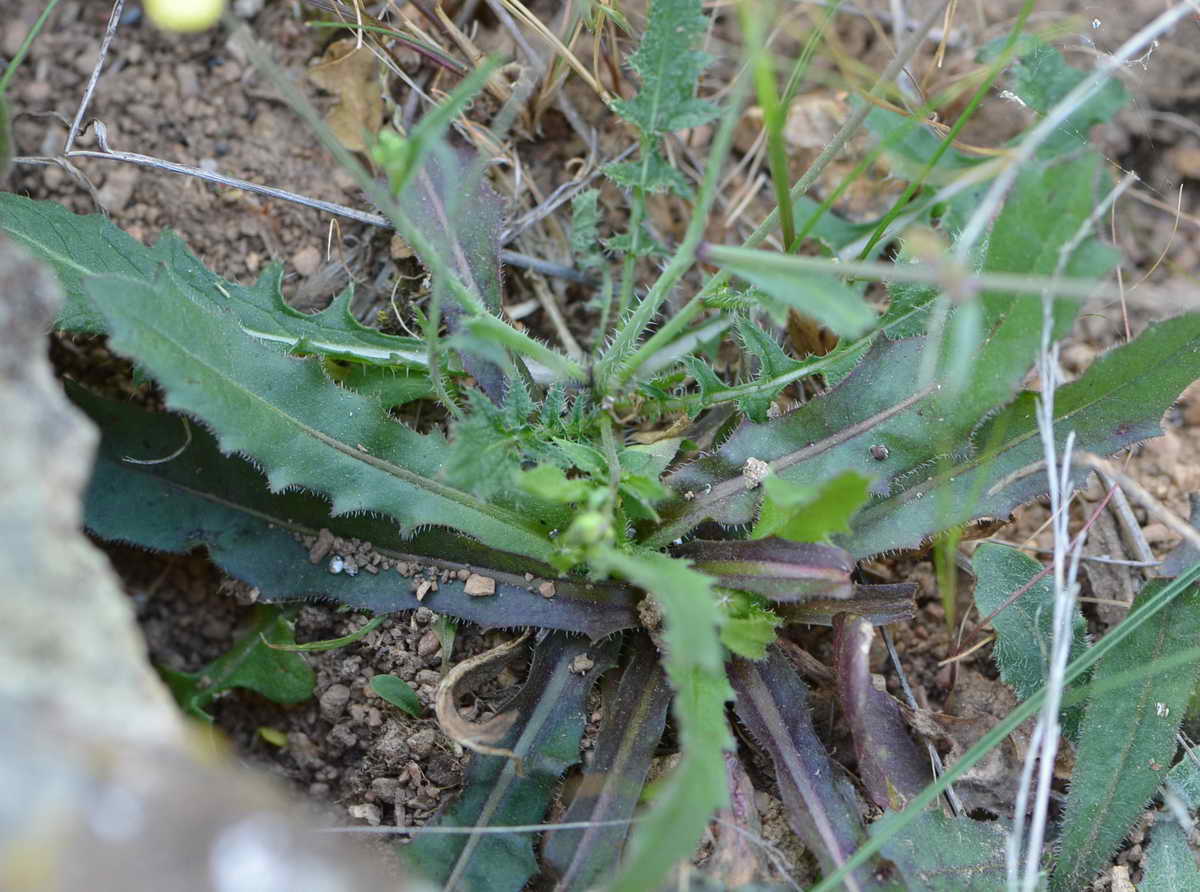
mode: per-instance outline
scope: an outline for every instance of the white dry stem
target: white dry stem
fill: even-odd
[[[1054,606],[1050,662],[1046,684],[1047,693],[1022,770],[1015,809],[1013,830],[1008,840],[1006,861],[1008,888],[1031,892],[1038,886],[1051,783],[1061,731],[1058,721],[1072,641],[1078,570],[1086,536],[1083,531],[1071,542],[1068,504],[1072,494],[1071,455],[1076,432],[1068,431],[1060,461],[1057,452],[1054,429],[1054,396],[1059,382],[1059,346],[1053,341],[1054,321],[1054,284],[1063,276],[1074,253],[1125,190],[1137,180],[1136,174],[1129,173],[1107,194],[1069,240],[1060,247],[1054,275],[1043,294],[1042,341],[1038,365],[1043,390],[1037,405],[1038,429],[1043,446],[1049,493],[1053,539]],[[1036,767],[1038,780],[1022,868],[1018,864],[1033,774]]]
[[[1052,135],[1120,68],[1191,12],[1200,8],[1194,0],[1187,0],[1164,12],[1131,37],[1053,107],[1046,115],[1023,139],[967,223],[955,246],[955,258],[961,264],[966,264],[975,245],[1000,207],[1023,166],[1031,161],[1038,147]]]

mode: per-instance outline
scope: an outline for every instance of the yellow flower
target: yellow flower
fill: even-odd
[[[212,27],[218,22],[225,6],[225,0],[145,0],[143,6],[148,17],[156,25],[165,30],[180,32],[196,32]]]

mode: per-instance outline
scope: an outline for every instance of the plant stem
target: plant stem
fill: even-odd
[[[1005,45],[964,109],[929,159],[920,173],[906,188],[874,230],[859,256],[860,261],[868,259],[873,249],[896,218],[901,214],[911,198],[923,185],[928,176],[968,122],[1000,73],[1007,65],[1016,49],[1017,41],[1028,17],[1036,4],[1036,0],[1026,0],[1019,13]]]
[[[703,301],[727,283],[732,274],[722,271],[712,276],[687,304],[634,352],[613,375],[612,386],[623,386],[646,360],[703,309]],[[791,189],[790,198],[793,202],[805,193],[863,123],[871,107],[868,103],[863,103],[847,120],[805,173]],[[875,97],[897,76],[921,44],[928,32],[939,19],[948,0],[940,0],[912,34],[866,94]],[[752,248],[761,243],[774,228],[779,217],[778,206],[764,220],[746,240],[743,247]],[[630,320],[637,318],[667,274],[665,272]],[[630,343],[649,321],[647,317],[630,336],[624,339]],[[680,257],[687,238],[671,262],[673,267]],[[655,304],[644,316],[651,317],[658,308]],[[618,334],[618,338],[625,334],[626,325]],[[697,228],[695,215],[692,228]],[[681,269],[675,278],[683,274]]]

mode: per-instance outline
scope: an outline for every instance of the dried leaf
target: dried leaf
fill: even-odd
[[[371,48],[354,38],[347,38],[331,42],[320,61],[309,67],[308,77],[315,85],[337,96],[338,102],[326,117],[326,123],[343,146],[351,151],[361,152],[367,150],[370,138],[376,134],[383,122],[384,110],[379,60]]]
[[[511,751],[497,746],[509,733],[518,716],[515,711],[502,711],[483,722],[472,722],[464,719],[458,709],[456,701],[459,696],[473,691],[481,685],[494,678],[506,667],[523,655],[524,647],[532,633],[527,629],[521,636],[456,664],[438,685],[435,700],[435,709],[439,725],[447,736],[464,747],[478,753],[511,758],[516,761],[520,773],[521,757]]]

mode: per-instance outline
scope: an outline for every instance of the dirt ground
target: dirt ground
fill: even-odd
[[[423,609],[389,620],[361,641],[343,649],[306,655],[318,675],[316,697],[294,708],[279,707],[248,693],[233,693],[214,705],[218,727],[243,757],[279,775],[348,820],[368,825],[421,823],[459,787],[465,762],[462,750],[441,734],[432,718],[413,719],[373,695],[367,681],[377,673],[399,674],[429,703],[444,664],[432,612]],[[161,35],[143,21],[130,3],[88,115],[106,123],[109,145],[365,209],[366,201],[222,30],[189,37]],[[299,206],[165,172],[103,160],[82,160],[78,166],[112,220],[147,243],[169,228],[180,232],[205,263],[227,279],[250,282],[271,259],[286,262],[285,292],[298,308],[322,307],[352,277],[357,285],[356,309],[367,322],[394,303],[402,318],[419,289],[407,285],[393,296],[393,283],[420,280],[420,269],[394,246],[389,232]],[[1142,180],[1118,206],[1111,233],[1124,254],[1123,282],[1193,283],[1198,264],[1200,110],[1200,22],[1188,20],[1122,74],[1135,103],[1094,135],[1115,172],[1134,170]],[[226,650],[249,614],[244,597],[201,556],[165,557],[116,546],[108,549],[138,610],[154,663],[192,671]],[[970,746],[1014,701],[996,676],[986,648],[960,663],[956,679],[942,661],[954,651],[928,560],[913,558],[871,564],[882,579],[920,582],[918,620],[893,630],[904,668],[923,708],[953,719],[937,746],[948,759]],[[17,155],[46,156],[59,150],[97,56],[110,6],[99,0],[65,0],[10,88]],[[604,120],[595,94],[568,80],[565,102],[549,107],[538,122],[522,122],[494,178],[514,220],[574,176],[581,165],[616,156],[631,140],[620,128],[603,129],[591,140],[578,123]],[[1132,474],[1177,513],[1187,514],[1187,494],[1200,489],[1200,389],[1192,388],[1166,417],[1167,436],[1143,445],[1129,465]],[[1087,68],[1163,9],[1157,0],[1134,0],[1124,4],[1043,3],[1031,21],[1036,28],[1054,30],[1071,63]],[[512,315],[549,340],[591,342],[593,318],[576,286],[510,270],[506,300]],[[327,109],[332,101],[303,80],[305,67],[319,59],[329,35],[304,27],[296,2],[234,3],[293,80]],[[973,49],[1005,30],[1019,4],[962,3],[942,69],[931,66],[932,44],[917,67],[932,93],[971,66]],[[1009,809],[1022,742],[1016,736],[959,786],[965,802],[980,816]],[[1065,371],[1077,374],[1100,352],[1125,339],[1125,315],[1117,302],[1089,306],[1062,354]],[[770,206],[769,188],[744,172],[731,177],[708,235],[718,240],[745,234]],[[97,210],[92,195],[57,165],[18,165],[7,187],[35,198],[53,198],[82,213]],[[836,88],[822,87],[800,97],[809,117],[793,143],[796,173],[815,155],[846,99]],[[889,49],[867,17],[846,16],[835,33],[840,50],[879,71]],[[1023,123],[1022,111],[994,95],[962,138],[978,145],[996,144]],[[368,618],[313,605],[300,612],[297,641],[325,640],[357,630]],[[567,211],[528,228],[512,249],[563,263]],[[10,58],[43,5],[34,0],[1,0],[0,54]],[[1083,596],[1105,601],[1128,600],[1135,571],[1101,571],[1092,565]],[[1047,549],[1045,507],[1034,504],[997,536]],[[892,187],[882,172],[848,195],[840,209],[851,217],[875,212]],[[676,240],[687,220],[685,204],[664,198],[651,206],[651,227],[665,242]],[[758,794],[767,840],[795,848],[769,788]],[[513,53],[513,40],[494,16],[479,17],[474,38],[480,47]],[[707,135],[701,128],[671,145],[685,171],[702,166]],[[1115,514],[1108,514],[1095,553],[1133,557]],[[1172,534],[1134,507],[1136,524],[1156,556],[1173,544]],[[451,659],[478,652],[496,639],[464,627]],[[1093,634],[1120,618],[1117,606],[1087,603]],[[829,655],[827,633],[798,632],[794,640],[820,658]],[[1132,334],[1171,308],[1133,309],[1127,314]],[[732,65],[721,61],[706,75],[706,91],[726,84]],[[1136,881],[1141,850],[1136,839],[1119,858]],[[853,751],[828,727],[834,759],[849,763]],[[729,22],[714,29],[709,50],[720,57]],[[899,679],[880,651],[877,669],[896,691]],[[959,616],[969,605],[970,578],[960,575]],[[812,676],[818,717],[828,700],[819,677]],[[530,8],[552,22],[558,5],[541,1]],[[496,698],[519,681],[510,671],[490,693]],[[65,348],[104,360],[102,349],[90,344]],[[1098,494],[1090,491],[1075,509],[1081,522]],[[754,121],[748,116],[738,145],[753,143]],[[825,181],[831,184],[855,159],[834,165]],[[109,379],[124,376],[123,366],[105,360]],[[858,7],[885,13],[892,4],[871,1]],[[421,71],[416,55],[401,60],[415,76]],[[783,27],[779,49],[796,49]],[[620,197],[608,186],[604,199],[615,206]]]

